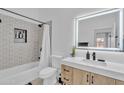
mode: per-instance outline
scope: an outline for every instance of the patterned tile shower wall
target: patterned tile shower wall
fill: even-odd
[[[42,33],[42,28],[40,28],[35,24],[18,19],[8,16],[0,14],[0,18],[2,21],[2,23],[0,23],[0,70],[3,69],[9,68],[12,67],[23,64],[37,61],[40,53],[39,52],[41,44],[42,37],[41,39]],[[26,29],[27,31],[27,43],[14,43],[14,28]]]

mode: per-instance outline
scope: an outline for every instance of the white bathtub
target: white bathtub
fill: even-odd
[[[39,71],[38,66],[39,62],[33,62],[31,63],[26,64],[22,65],[21,65],[11,68],[10,68],[3,70],[0,71],[0,85],[19,85],[26,84],[31,81],[39,77],[39,73],[40,69]]]

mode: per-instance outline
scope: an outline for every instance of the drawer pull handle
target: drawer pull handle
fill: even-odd
[[[64,71],[69,72],[69,70],[64,69]]]
[[[87,73],[87,82],[89,82],[89,75]]]
[[[93,83],[94,76],[92,76],[92,82],[91,82],[93,85],[94,81]]]
[[[64,78],[64,80],[69,81],[69,79]]]

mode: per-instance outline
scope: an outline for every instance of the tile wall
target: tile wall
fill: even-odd
[[[0,18],[2,21],[0,24],[0,70],[3,69],[9,68],[12,67],[19,65],[28,63],[38,61],[38,59],[40,52],[39,52],[42,41],[42,28],[39,28],[38,25],[33,23],[27,22],[23,20],[18,19],[8,16],[0,14]],[[26,29],[27,31],[27,43],[14,43],[14,28]]]

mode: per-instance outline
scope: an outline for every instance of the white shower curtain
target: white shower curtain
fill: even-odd
[[[42,45],[42,49],[40,57],[39,69],[41,70],[42,69],[49,66],[50,62],[50,38],[49,29],[49,25],[45,24],[44,24],[43,28],[44,26],[43,31],[43,36]]]

